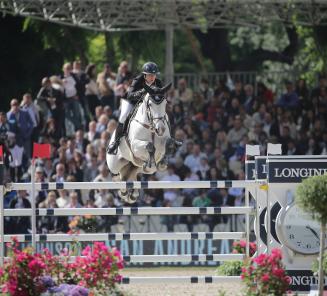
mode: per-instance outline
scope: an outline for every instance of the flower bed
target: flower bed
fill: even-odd
[[[119,251],[115,248],[110,248],[101,242],[95,242],[92,249],[89,245],[82,252],[82,256],[77,256],[74,262],[71,262],[72,253],[64,250],[60,256],[53,256],[48,249],[44,249],[41,253],[34,254],[32,248],[27,248],[22,251],[18,249],[18,242],[13,238],[13,242],[7,245],[9,247],[10,259],[6,261],[3,268],[0,268],[0,283],[2,292],[14,296],[37,296],[43,293],[50,295],[54,293],[62,293],[59,295],[99,295],[118,294],[115,284],[121,280],[121,276],[119,272],[123,267],[123,260]]]

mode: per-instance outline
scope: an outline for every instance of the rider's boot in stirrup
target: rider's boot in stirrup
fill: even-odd
[[[108,154],[116,154],[120,143],[120,140],[123,135],[123,128],[124,124],[122,123],[118,123],[115,134],[115,138],[113,142],[108,146],[107,151]]]

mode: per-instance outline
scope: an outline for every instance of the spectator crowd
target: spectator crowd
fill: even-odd
[[[169,91],[167,110],[171,123],[173,137],[183,143],[170,160],[167,171],[151,176],[142,176],[150,180],[176,181],[244,179],[245,144],[259,144],[264,154],[267,142],[281,143],[284,155],[327,155],[327,77],[321,74],[317,86],[311,89],[306,86],[306,80],[300,79],[295,83],[286,80],[284,93],[279,98],[261,82],[257,82],[257,89],[252,85],[236,81],[219,80],[215,85],[210,85],[206,79],[202,79],[199,85],[193,89],[189,88],[185,79],[179,79],[176,86]],[[62,74],[42,78],[39,92],[34,94],[26,93],[21,98],[13,98],[7,109],[0,112],[0,141],[5,151],[6,182],[30,182],[32,142],[47,143],[51,144],[51,158],[37,161],[35,176],[36,182],[86,182],[111,181],[112,177],[106,165],[106,147],[117,125],[120,109],[120,101],[125,95],[133,77],[126,61],[121,62],[116,74],[107,63],[99,74],[96,65],[90,64],[84,69],[79,61],[63,64]],[[148,205],[153,206],[238,206],[243,204],[244,196],[243,190],[234,188],[229,190],[215,189],[204,191],[197,189],[171,190],[144,190],[142,197],[138,202],[138,206]],[[37,192],[36,206],[42,208],[119,207],[123,205],[116,192],[107,190],[74,191],[62,190],[55,191],[42,190]],[[44,217],[38,219],[38,230],[42,233],[68,231],[72,217]],[[31,197],[27,191],[7,192],[5,199],[5,208],[31,208]],[[212,229],[215,224],[227,222],[213,217],[204,216],[200,217],[178,217],[163,220],[171,230],[174,223],[208,223]],[[31,230],[29,218],[23,217],[7,218],[5,228],[6,233],[27,233]],[[99,217],[99,229],[110,231],[110,225],[118,223],[117,218]]]

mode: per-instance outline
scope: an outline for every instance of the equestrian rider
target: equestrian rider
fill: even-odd
[[[123,136],[123,130],[124,124],[130,112],[138,101],[144,96],[146,92],[144,88],[145,84],[152,87],[157,87],[161,88],[162,84],[161,80],[157,78],[157,74],[159,74],[159,70],[157,65],[152,62],[148,62],[143,65],[141,74],[134,78],[130,87],[129,88],[125,97],[121,102],[121,111],[117,128],[116,127],[115,137],[114,141],[108,146],[107,152],[110,154],[115,154],[119,146],[121,137]]]

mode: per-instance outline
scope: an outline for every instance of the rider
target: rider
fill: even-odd
[[[115,137],[114,141],[110,144],[107,150],[108,154],[114,154],[119,146],[121,137],[123,136],[123,129],[124,123],[133,107],[144,95],[146,92],[144,88],[145,84],[152,87],[157,87],[161,88],[162,84],[161,80],[157,78],[157,74],[159,74],[159,70],[157,65],[152,62],[148,62],[143,65],[141,74],[134,78],[130,87],[129,88],[125,97],[121,102],[121,111],[117,128],[116,127]]]

